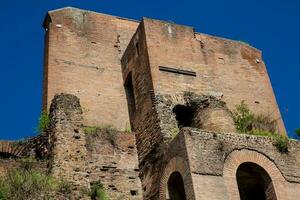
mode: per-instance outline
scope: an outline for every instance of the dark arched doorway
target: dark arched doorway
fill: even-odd
[[[167,200],[186,200],[185,190],[184,187],[184,183],[181,174],[178,172],[173,172],[170,176],[168,182],[168,195]]]
[[[271,178],[265,170],[257,164],[249,162],[247,162],[240,165],[237,170],[236,177],[237,180],[240,197],[241,200],[277,200],[275,192]]]

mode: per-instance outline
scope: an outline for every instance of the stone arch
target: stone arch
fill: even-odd
[[[252,150],[243,149],[241,150],[236,150],[230,153],[226,159],[223,170],[223,175],[226,187],[228,192],[229,200],[240,200],[238,185],[236,177],[237,171],[241,164],[246,163],[253,163],[259,166],[267,172],[272,181],[275,192],[278,200],[287,200],[286,188],[285,184],[285,180],[280,171],[272,161],[268,159],[265,155]]]
[[[159,200],[166,200],[166,199],[168,192],[168,182],[171,175],[175,173],[179,173],[182,178],[184,186],[185,196],[186,194],[186,199],[190,200],[194,200],[195,198],[193,189],[192,184],[192,179],[188,164],[186,160],[181,157],[173,157],[168,163],[165,168],[160,181],[159,196]]]
[[[6,158],[9,157],[21,157],[23,152],[23,147],[14,145],[14,143],[12,142],[5,141],[1,141],[0,144],[0,157]]]

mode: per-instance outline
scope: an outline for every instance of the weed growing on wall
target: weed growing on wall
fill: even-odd
[[[237,105],[235,110],[233,112],[233,117],[237,131],[243,134],[247,134],[259,136],[263,136],[272,137],[274,140],[274,145],[280,152],[284,153],[288,152],[288,138],[285,136],[278,133],[276,121],[271,119],[269,116],[264,115],[260,114],[261,115],[256,115],[252,112],[250,110],[243,100],[241,104]],[[299,132],[300,134],[300,129]]]
[[[252,128],[251,125],[254,120],[254,114],[253,114],[243,100],[240,105],[237,105],[235,110],[233,113],[233,117],[236,128],[240,133],[246,133],[250,131],[251,131]]]
[[[46,131],[50,124],[50,120],[48,112],[44,111],[43,111],[40,116],[38,122],[38,126],[36,128],[36,132],[39,133],[44,133],[42,132]]]
[[[131,133],[132,132],[131,127],[128,123],[126,123],[124,131],[126,133]]]
[[[288,137],[284,135],[282,135],[276,134],[274,137],[275,140],[274,145],[280,152],[284,153],[288,152]]]
[[[90,196],[92,200],[110,200],[110,199],[106,193],[106,191],[102,184],[100,182],[96,182],[92,184],[91,185],[91,190],[89,194],[89,196]]]
[[[297,128],[295,131],[296,134],[299,138],[300,136],[300,128]]]

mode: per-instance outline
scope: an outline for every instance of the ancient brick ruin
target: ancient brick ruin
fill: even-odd
[[[194,28],[164,21],[145,18],[139,21],[68,7],[48,12],[44,22],[45,34],[45,53],[43,99],[43,108],[49,111],[51,122],[45,136],[47,141],[39,139],[30,145],[11,148],[12,144],[0,144],[1,155],[16,157],[28,156],[29,152],[36,151],[36,155],[48,154],[49,160],[49,170],[54,177],[62,177],[75,185],[74,198],[81,199],[89,199],[79,191],[83,187],[89,189],[95,182],[101,182],[111,199],[168,200],[199,200],[203,199],[218,200],[251,200],[255,199],[278,200],[298,200],[300,195],[300,143],[289,139],[287,152],[280,152],[274,145],[274,138],[241,134],[237,133],[231,112],[243,99],[254,113],[269,115],[275,120],[279,133],[284,133],[285,129],[260,50],[240,42],[195,32]],[[4,165],[15,164],[11,163],[0,163],[0,174]],[[92,135],[85,132],[89,128],[94,128]]]

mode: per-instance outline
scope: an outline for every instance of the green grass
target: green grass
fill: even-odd
[[[278,134],[274,136],[275,142],[274,141],[274,145],[280,152],[284,153],[287,153],[288,151],[288,137],[284,135],[280,135]]]
[[[39,170],[33,169],[34,160],[30,158],[21,160],[20,167],[9,170],[7,174],[1,177],[0,178],[0,200],[7,200],[11,199],[16,200],[28,200],[40,198],[41,194],[47,196],[47,193],[52,192],[57,192],[68,195],[71,191],[71,184],[65,181],[60,181],[56,180],[48,174],[43,172]]]
[[[96,182],[91,185],[91,192],[90,190],[89,196],[90,196],[92,200],[110,200],[110,199],[107,194],[105,189],[101,183],[100,182]]]
[[[126,123],[124,131],[126,133],[132,133],[131,126],[127,123]]]
[[[84,128],[84,133],[88,135],[92,134],[96,134],[97,133],[97,129],[102,130],[100,131],[105,131],[111,133],[116,133],[117,131],[117,129],[111,125],[100,125],[98,126],[88,126]]]

